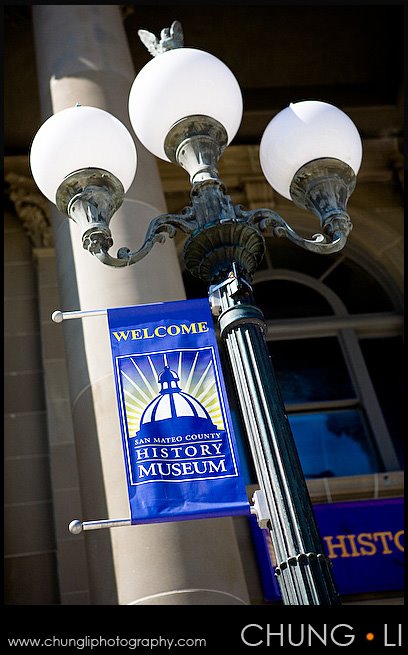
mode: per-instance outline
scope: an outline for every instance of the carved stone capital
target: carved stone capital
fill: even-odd
[[[37,248],[53,246],[53,237],[51,225],[51,216],[50,205],[47,199],[39,193],[32,179],[26,176],[13,172],[9,172],[5,174],[6,188],[6,193],[14,205],[15,210],[33,247]]]

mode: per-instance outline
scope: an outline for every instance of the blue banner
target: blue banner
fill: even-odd
[[[108,309],[108,319],[132,523],[172,521],[249,514],[249,505],[243,480],[240,474],[238,456],[227,399],[211,312],[208,299],[190,300]]]
[[[339,593],[343,595],[374,592],[399,591],[404,589],[404,498],[390,498],[373,500],[327,503],[312,505],[323,542],[324,551],[333,564],[333,574]],[[280,600],[279,587],[274,576],[273,551],[268,530],[260,530],[255,520],[251,517],[251,526],[257,558],[260,569],[265,600]]]

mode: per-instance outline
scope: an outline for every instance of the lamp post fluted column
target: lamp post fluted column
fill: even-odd
[[[330,560],[324,555],[322,544],[295,444],[264,336],[266,328],[262,313],[254,304],[250,285],[242,278],[233,274],[218,289],[221,312],[218,319],[221,336],[227,351],[249,445],[260,488],[265,497],[270,516],[269,529],[276,559],[275,574],[278,580],[284,605],[336,605],[340,602],[332,577]]]

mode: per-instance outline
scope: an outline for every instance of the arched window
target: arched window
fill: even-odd
[[[358,475],[402,469],[402,463],[402,317],[401,302],[397,292],[382,270],[365,261],[361,254],[355,255],[349,247],[347,254],[324,256],[304,251],[283,240],[270,240],[262,267],[255,275],[253,285],[255,300],[266,318],[268,347],[276,373],[306,478]],[[185,279],[188,298],[205,293],[186,273]]]

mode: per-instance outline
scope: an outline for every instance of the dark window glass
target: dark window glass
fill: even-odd
[[[362,313],[388,311],[393,311],[395,308],[387,293],[378,281],[358,264],[341,253],[323,256],[297,247],[285,240],[267,239],[267,246],[272,267],[297,271],[318,279],[322,278],[323,282],[336,293],[346,306],[350,313]],[[338,262],[331,272],[331,267]]]
[[[279,241],[276,239],[267,239],[267,246],[270,260],[273,268],[287,269],[301,272],[315,278],[319,278],[335,261],[339,254],[327,255],[324,256],[298,247],[282,237]],[[318,219],[314,224],[312,217],[311,222],[311,231],[315,228],[315,232],[319,231]]]
[[[276,319],[332,315],[333,311],[329,304],[321,294],[303,284],[286,280],[272,280],[256,283],[253,287],[255,302],[263,312],[266,319]]]
[[[361,267],[351,260],[346,260],[340,264],[324,279],[324,283],[334,291],[344,303],[347,309],[351,313],[364,313],[388,311],[395,311],[390,299],[385,291],[379,283]]]
[[[367,426],[360,411],[356,409],[349,409],[322,413],[296,414],[288,416],[304,473],[307,478],[342,476],[368,474],[381,470],[379,460],[371,444]]]
[[[404,444],[403,415],[406,400],[403,396],[404,383],[402,373],[403,351],[403,341],[401,337],[387,337],[372,339],[360,339],[360,345],[375,390],[401,466],[403,469],[404,455]]]
[[[268,342],[268,347],[284,400],[286,404],[338,400],[355,398],[355,393],[337,339],[333,337],[326,338],[277,341]]]

